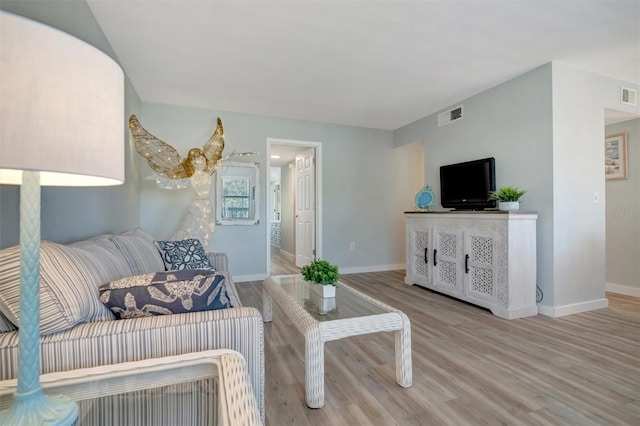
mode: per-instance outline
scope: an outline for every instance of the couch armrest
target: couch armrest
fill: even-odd
[[[228,259],[226,253],[221,253],[207,252],[207,255],[212,265],[216,270],[221,271],[228,271]]]
[[[77,325],[71,329],[41,337],[41,372],[46,373],[106,365],[215,349],[232,349],[241,353],[246,361],[254,393],[264,422],[264,336],[262,315],[256,308],[241,307],[210,311],[96,322]],[[18,340],[18,331],[0,333],[0,380],[17,378]]]
[[[222,252],[218,253],[211,252],[207,252],[207,256],[209,259],[213,267],[218,271],[224,274],[226,282],[226,286],[230,296],[232,305],[235,307],[239,307],[242,306],[242,303],[237,292],[236,286],[230,273],[228,270],[228,258],[226,254]]]

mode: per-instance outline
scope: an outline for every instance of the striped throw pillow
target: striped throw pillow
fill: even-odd
[[[111,237],[112,241],[127,261],[131,270],[133,275],[138,275],[165,270],[164,264],[155,246],[153,237],[140,228],[136,228]]]
[[[40,248],[40,332],[42,336],[68,329],[79,323],[106,319],[110,315],[99,300],[98,289],[93,283],[91,274],[74,249],[66,246],[50,242],[42,241]],[[15,246],[0,251],[0,310],[9,321],[19,326],[20,286],[19,247]]]
[[[0,313],[0,333],[11,331],[15,331],[16,327],[7,319],[6,319],[2,313]]]

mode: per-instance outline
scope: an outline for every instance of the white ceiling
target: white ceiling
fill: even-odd
[[[294,161],[296,156],[309,148],[308,147],[292,145],[272,144],[270,147],[270,165],[274,167],[282,167]],[[279,158],[274,158],[275,155]]]
[[[550,61],[560,61],[604,75],[632,82],[640,82],[640,1],[585,0],[365,1],[275,1],[151,0],[147,1],[87,0],[90,7],[142,101],[393,130],[435,112]]]

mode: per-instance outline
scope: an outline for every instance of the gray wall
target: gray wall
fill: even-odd
[[[607,136],[626,132],[628,151],[628,179],[606,181],[606,273],[607,289],[635,296],[640,296],[640,118],[606,126],[605,135]]]
[[[42,223],[41,234],[43,239],[64,243],[81,239],[101,233],[114,232],[137,226],[139,218],[139,201],[137,160],[135,162],[129,144],[129,134],[126,122],[123,116],[123,143],[126,147],[126,165],[125,184],[120,186],[96,188],[42,188]],[[4,1],[0,2],[0,9],[10,12],[44,23],[73,35],[95,46],[113,58],[114,54],[86,3],[75,1]],[[19,244],[19,186],[0,185],[0,248]],[[130,114],[140,109],[140,100],[127,79],[125,83],[125,114]]]
[[[604,157],[604,120],[605,108],[620,104],[620,82],[553,62],[553,225],[554,229],[553,304],[543,303],[546,307],[551,306],[556,310],[576,304],[591,305],[595,308],[605,306],[605,201],[594,203],[594,192],[601,198],[605,193],[605,180],[603,171]]]
[[[398,146],[415,141],[423,141],[425,146],[425,181],[439,190],[439,166],[446,164],[489,156],[496,157],[497,186],[510,185],[518,186],[528,191],[521,201],[521,209],[539,212],[537,228],[538,284],[545,294],[539,306],[544,314],[556,316],[604,306],[605,275],[605,219],[604,202],[594,203],[594,192],[598,192],[602,200],[605,194],[603,166],[604,108],[614,108],[637,113],[639,108],[620,105],[620,81],[582,71],[554,61],[473,97],[451,105],[464,104],[463,120],[437,128],[437,113],[394,131],[394,144]],[[637,88],[637,84],[625,83],[628,87]]]
[[[539,215],[537,227],[538,251],[538,284],[545,293],[545,299],[553,296],[551,283],[552,251],[547,249],[552,245],[552,176],[549,172],[552,158],[551,65],[546,65],[473,97],[451,105],[463,104],[463,119],[441,127],[437,127],[437,113],[395,131],[395,145],[401,145],[420,140],[424,142],[424,181],[433,187],[440,209],[439,167],[447,164],[493,156],[496,160],[496,181],[498,187],[507,185],[520,187],[528,191],[521,201],[521,210],[537,211]]]
[[[263,154],[250,159],[260,164],[260,224],[253,226],[216,226],[211,249],[229,253],[231,272],[241,280],[256,279],[266,274],[266,193],[267,181],[265,152],[267,138],[322,142],[323,188],[323,214],[322,257],[341,266],[345,271],[354,268],[404,264],[404,250],[395,250],[404,245],[404,233],[392,226],[393,218],[399,214],[399,207],[391,202],[394,198],[394,168],[389,166],[393,153],[392,132],[387,131],[257,116],[245,114],[145,103],[139,118],[143,126],[157,137],[171,144],[184,156],[190,148],[201,146],[212,132],[216,116],[220,116],[224,124],[226,145],[224,153],[255,151]],[[193,197],[189,190],[159,190],[152,180],[142,179],[141,184],[141,225],[159,238],[169,238],[179,224],[183,214]],[[150,175],[151,171],[145,161],[140,158],[142,177]],[[350,241],[356,242],[356,251],[349,250]]]

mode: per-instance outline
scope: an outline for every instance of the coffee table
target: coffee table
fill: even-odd
[[[411,340],[410,321],[404,313],[338,281],[335,300],[323,299],[312,291],[313,284],[306,282],[301,275],[269,276],[263,283],[263,322],[272,322],[272,301],[276,302],[298,330],[305,338],[305,383],[306,403],[309,408],[321,408],[324,404],[324,343],[352,336],[387,331],[395,331],[395,348],[396,382],[403,387],[409,387],[412,383]]]
[[[112,425],[116,424],[155,425],[211,425],[262,425],[260,415],[250,382],[245,361],[241,354],[231,350],[224,349],[190,353],[174,356],[45,374],[39,378],[45,395],[62,394],[76,401],[80,410],[76,425]],[[16,380],[0,381],[0,411],[10,407],[17,384]]]

